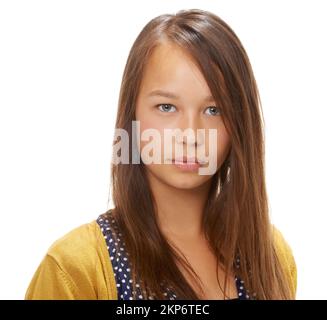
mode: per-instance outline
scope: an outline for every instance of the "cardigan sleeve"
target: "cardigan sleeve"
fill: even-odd
[[[67,299],[88,300],[117,300],[117,295],[114,276],[106,245],[100,230],[95,221],[90,223],[83,225],[71,231],[63,237],[57,240],[49,249],[36,271],[30,283],[25,296],[26,300],[36,299],[55,300]]]
[[[294,299],[296,299],[297,283],[297,268],[296,263],[293,252],[289,244],[285,239],[281,232],[273,225],[273,235],[276,251],[285,272],[289,281],[291,291]]]
[[[69,300],[76,299],[77,295],[77,290],[69,274],[65,272],[54,258],[47,254],[44,258],[36,271],[28,288],[25,297],[26,300]]]

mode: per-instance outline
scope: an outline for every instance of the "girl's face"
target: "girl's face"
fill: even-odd
[[[164,43],[155,48],[146,66],[136,104],[136,120],[140,122],[140,144],[141,158],[146,164],[147,172],[165,184],[181,189],[192,189],[200,186],[209,180],[225,160],[230,147],[230,140],[217,105],[211,96],[210,90],[201,72],[189,56],[181,49],[170,43]],[[164,162],[177,160],[177,157],[181,155],[177,150],[190,159],[193,155],[198,161],[205,160],[200,154],[210,159],[215,159],[215,171],[208,174],[200,175],[196,167],[190,164],[189,170],[184,166],[179,166],[172,163],[168,164]],[[164,138],[164,129],[180,129],[185,135],[173,140]],[[150,143],[162,154],[158,157],[162,160],[159,164],[147,164],[154,153],[148,152]],[[160,134],[160,140],[153,138],[146,141],[142,141],[142,133],[148,129],[153,129]],[[216,129],[217,135],[214,141],[209,140],[209,129]],[[172,145],[172,154],[165,152],[165,146]],[[214,150],[214,154],[209,150],[209,146]],[[201,132],[197,129],[206,129]]]

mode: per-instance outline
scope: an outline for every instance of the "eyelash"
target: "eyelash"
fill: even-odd
[[[170,104],[160,104],[156,106],[161,112],[168,113],[172,113],[168,111],[167,112],[160,109],[161,106],[168,106],[166,105],[174,107],[176,110],[176,107]],[[221,110],[217,107],[213,106],[209,106],[211,107],[206,108],[206,110],[210,108],[215,108],[217,110],[217,114],[214,115],[218,115],[221,114]]]

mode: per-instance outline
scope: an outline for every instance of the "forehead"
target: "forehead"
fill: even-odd
[[[187,52],[176,45],[167,42],[160,44],[154,48],[147,62],[144,72],[140,90],[141,95],[147,94],[154,90],[162,89],[181,94],[199,93],[202,96],[206,96],[210,95],[210,90],[202,73],[192,58]]]

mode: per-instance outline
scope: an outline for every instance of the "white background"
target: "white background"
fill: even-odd
[[[327,56],[326,41],[326,2],[322,1],[133,1],[11,1],[0,1],[0,255],[0,299],[22,299],[33,274],[48,248],[55,240],[74,228],[94,219],[108,208],[111,145],[121,77],[129,50],[138,33],[149,20],[162,13],[174,13],[181,9],[197,8],[212,11],[228,23],[238,35],[250,58],[261,94],[266,126],[266,174],[272,220],[283,233],[293,250],[298,269],[298,299],[326,299],[327,278],[324,273],[327,268],[326,249],[327,240],[326,219],[326,161],[327,116],[326,91]]]

